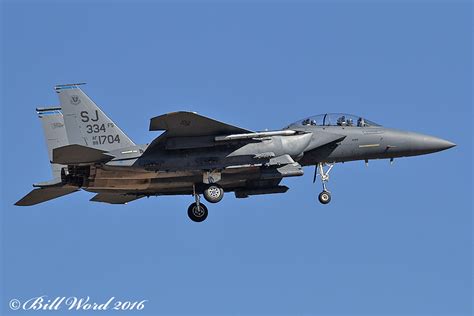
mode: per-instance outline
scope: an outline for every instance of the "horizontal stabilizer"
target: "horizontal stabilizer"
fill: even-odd
[[[37,204],[69,194],[78,191],[78,188],[74,187],[49,187],[45,188],[34,189],[25,196],[17,202],[16,201],[15,205],[20,206],[29,206]]]
[[[115,157],[109,154],[102,150],[84,146],[75,144],[53,149],[53,162],[67,165],[92,163],[109,161]]]
[[[115,193],[99,193],[94,196],[90,201],[107,203],[112,204],[125,204],[131,201],[145,197],[142,195],[130,195]]]

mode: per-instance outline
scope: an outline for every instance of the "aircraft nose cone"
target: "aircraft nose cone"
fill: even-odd
[[[446,140],[429,135],[405,131],[389,130],[385,133],[384,139],[386,139],[387,147],[387,152],[394,156],[413,156],[433,153],[445,150],[456,146],[456,144]]]
[[[440,138],[432,137],[428,137],[427,141],[426,139],[425,141],[427,145],[435,151],[439,151],[448,149],[453,147],[457,145],[451,142]]]
[[[418,146],[417,147],[422,151],[428,153],[432,153],[437,152],[451,148],[457,145],[449,141],[439,138],[431,136],[425,135],[420,135],[419,139],[416,142]]]

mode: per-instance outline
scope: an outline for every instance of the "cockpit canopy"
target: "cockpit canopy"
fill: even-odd
[[[349,114],[339,113],[328,113],[309,117],[291,124],[290,126],[338,126],[357,127],[380,126],[380,125],[366,119],[362,117]]]

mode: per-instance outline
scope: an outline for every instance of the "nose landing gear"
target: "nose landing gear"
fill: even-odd
[[[328,204],[331,200],[331,195],[330,191],[327,190],[326,184],[329,180],[329,173],[332,169],[334,165],[335,164],[325,163],[317,163],[319,164],[315,166],[315,172],[313,182],[314,183],[316,179],[317,175],[319,175],[320,176],[323,188],[323,191],[319,194],[318,199],[320,203],[324,204]],[[325,172],[324,167],[327,166],[328,168]]]

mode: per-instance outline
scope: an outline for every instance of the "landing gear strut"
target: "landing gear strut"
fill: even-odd
[[[199,194],[196,193],[195,188],[193,185],[193,195],[195,199],[195,202],[191,204],[188,208],[188,215],[191,220],[195,222],[201,222],[205,220],[207,218],[208,214],[208,210],[206,206],[204,204],[200,203],[200,198]]]
[[[323,187],[323,191],[319,194],[318,199],[320,203],[324,204],[328,204],[331,200],[331,195],[330,191],[327,190],[326,184],[329,180],[329,173],[332,169],[334,165],[335,164],[323,163],[317,163],[319,164],[315,166],[315,173],[313,181],[314,183],[318,174],[321,178],[322,185]],[[325,172],[324,167],[328,167],[328,168]]]

